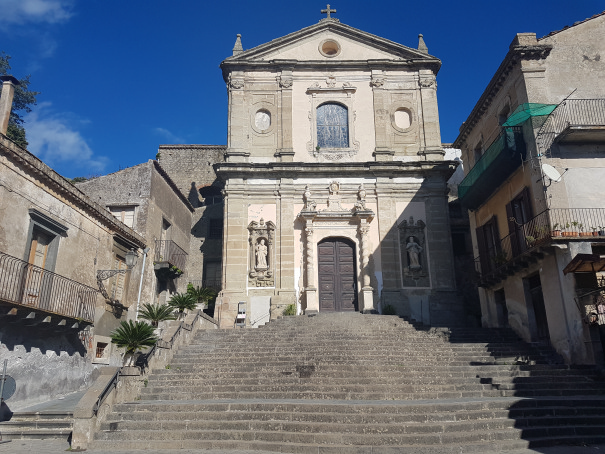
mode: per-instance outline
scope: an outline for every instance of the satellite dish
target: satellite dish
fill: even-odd
[[[0,396],[3,400],[8,400],[14,393],[16,389],[16,383],[14,379],[10,376],[9,375],[5,375],[4,384],[4,386],[2,390],[2,396]],[[2,379],[1,374],[0,376],[0,382]]]
[[[542,164],[542,170],[544,174],[545,175],[551,180],[555,182],[560,182],[561,180],[561,174],[552,166],[548,164]]]

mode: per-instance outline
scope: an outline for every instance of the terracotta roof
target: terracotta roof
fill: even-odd
[[[601,16],[605,15],[605,11],[602,12],[594,15],[581,21],[576,22],[570,26],[566,26],[560,30],[552,31],[548,34],[537,40],[539,41],[545,38],[552,36],[568,29],[584,23],[591,20]]]

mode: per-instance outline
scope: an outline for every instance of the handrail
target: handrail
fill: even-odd
[[[268,316],[270,318],[271,313],[270,311],[262,315],[255,320],[250,322],[250,326],[252,326],[256,324],[259,321]]]
[[[195,323],[200,316],[200,311],[198,310],[195,314],[195,316],[191,322],[192,323],[185,323],[184,319],[180,323],[178,327],[168,341],[161,339],[158,340],[155,345],[159,348],[171,348],[173,345],[175,339],[182,329],[184,329],[188,331],[192,330]]]
[[[120,373],[120,367],[118,369],[104,389],[99,395],[95,404],[94,405],[92,410],[94,415],[96,416],[102,404],[108,396],[113,389],[116,388],[119,381]]]
[[[81,320],[90,323],[94,322],[94,311],[98,289],[83,284],[0,251],[0,300],[58,315]]]

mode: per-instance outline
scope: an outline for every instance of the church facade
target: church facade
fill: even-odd
[[[393,311],[436,326],[462,320],[462,305],[456,298],[448,213],[446,182],[457,164],[445,160],[441,142],[436,92],[436,75],[442,62],[429,54],[421,35],[416,50],[342,24],[328,12],[328,17],[309,27],[244,52],[239,34],[232,55],[220,64],[228,91],[228,139],[223,161],[213,167],[223,186],[222,289],[216,303],[215,316],[223,327],[234,326],[238,311],[246,311],[247,326],[279,316],[291,304],[300,313],[343,311],[378,312]]]

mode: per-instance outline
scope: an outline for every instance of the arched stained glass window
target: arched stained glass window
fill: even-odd
[[[334,103],[326,103],[317,107],[317,145],[321,148],[349,148],[348,116],[348,111],[346,107],[340,104]]]

